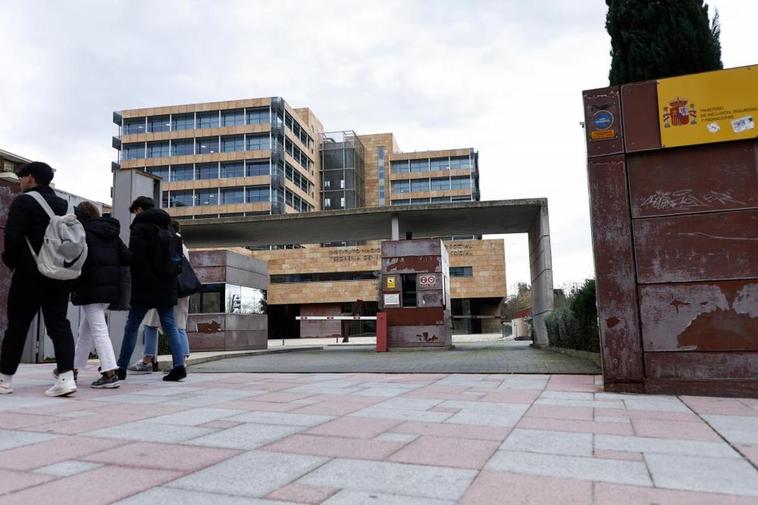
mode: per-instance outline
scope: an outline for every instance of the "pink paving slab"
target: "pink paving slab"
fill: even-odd
[[[545,418],[564,419],[570,419],[592,421],[594,418],[592,407],[577,407],[567,406],[545,405],[532,405],[524,416]]]
[[[602,483],[595,483],[595,505],[618,505],[622,500],[625,505],[649,505],[653,504],[678,505],[755,505],[756,497],[737,496],[711,493],[698,493],[686,491],[671,490]]]
[[[372,439],[381,434],[393,428],[402,422],[398,420],[388,419],[377,419],[353,417],[342,417],[314,427],[304,433],[309,434],[351,438]]]
[[[26,488],[38,485],[45,482],[52,480],[53,476],[35,474],[15,471],[5,470],[0,469],[0,495],[20,490]]]
[[[15,448],[0,452],[0,467],[12,470],[29,470],[42,467],[72,459],[77,459],[87,455],[123,445],[123,441],[112,440],[79,436],[65,436],[39,443]]]
[[[488,440],[477,440],[449,437],[421,436],[391,456],[388,460],[396,462],[462,468],[481,469],[499,446],[501,442]]]
[[[543,476],[535,476],[498,472],[485,471],[480,473],[460,501],[458,505],[491,505],[495,503],[506,503],[536,505],[592,505],[592,483],[588,481],[577,480]],[[613,505],[619,505],[618,501]]]
[[[684,440],[715,441],[721,441],[721,437],[715,432],[705,423],[701,421],[696,422],[682,421],[672,421],[652,419],[632,419],[632,425],[636,435],[646,437],[662,438]]]
[[[630,424],[610,422],[601,422],[574,420],[543,418],[533,417],[523,417],[517,427],[523,428],[584,433],[593,433],[619,435],[633,435],[633,431]]]
[[[436,423],[406,422],[396,427],[391,430],[392,432],[417,434],[444,437],[450,437],[477,440],[489,440],[502,442],[510,432],[510,428],[500,427],[481,426],[446,423]]]
[[[115,463],[125,466],[179,471],[185,473],[196,471],[220,462],[240,453],[241,451],[231,449],[209,448],[181,445],[137,442],[103,451],[80,458],[86,461],[106,464]]]
[[[732,398],[714,398],[686,396],[679,398],[697,413],[703,415],[726,415],[749,416],[758,417],[758,410],[752,408],[743,400]]]
[[[402,447],[403,443],[378,440],[371,440],[314,435],[296,434],[263,447],[262,450],[344,458],[382,460]]]
[[[318,505],[337,492],[339,489],[330,487],[296,484],[291,484],[273,492],[266,496],[267,499],[308,504],[311,505]]]

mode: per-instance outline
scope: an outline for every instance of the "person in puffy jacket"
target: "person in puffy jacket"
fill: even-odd
[[[94,388],[118,388],[120,384],[116,371],[118,367],[109,334],[105,313],[109,306],[122,305],[128,277],[128,267],[132,259],[132,254],[120,238],[120,222],[112,217],[102,217],[96,206],[89,202],[81,202],[74,211],[85,228],[88,250],[88,257],[72,294],[72,304],[81,306],[83,314],[80,320],[74,363],[75,370],[86,368],[89,355],[94,345],[100,362],[100,369],[102,376],[90,385]]]

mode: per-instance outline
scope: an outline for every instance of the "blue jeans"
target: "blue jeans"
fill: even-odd
[[[121,349],[117,363],[120,368],[125,369],[127,368],[137,342],[139,328],[145,315],[150,308],[144,307],[133,306],[128,313]],[[159,307],[157,310],[162,326],[167,335],[172,353],[172,363],[174,368],[184,366],[185,346],[183,341],[187,341],[179,333],[175,323],[173,307]]]
[[[157,356],[158,348],[158,328],[151,326],[144,326],[144,356]],[[182,341],[185,358],[190,355],[188,339],[188,336],[185,329],[177,328],[177,330],[182,338]]]

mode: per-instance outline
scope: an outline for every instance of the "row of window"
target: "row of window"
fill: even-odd
[[[375,271],[354,271],[350,272],[329,272],[307,273],[286,274],[270,275],[270,283],[288,283],[311,282],[351,281],[362,280],[373,280],[378,279],[379,272]]]
[[[302,143],[304,145],[311,149],[312,149],[313,145],[313,140],[294,118],[287,111],[285,114],[285,124],[290,130]]]
[[[290,180],[297,186],[304,191],[310,195],[312,183],[296,169],[286,162],[286,178]]]
[[[298,163],[308,171],[311,171],[313,163],[309,157],[300,149],[291,142],[286,142],[286,152],[290,154]]]
[[[257,150],[270,149],[270,134],[248,134],[243,135],[182,139],[124,144],[121,151],[123,160],[154,158],[223,152],[252,151]]]
[[[416,160],[396,160],[391,162],[391,169],[392,173],[415,173],[433,171],[439,171],[459,169],[469,169],[473,168],[473,161],[469,156],[461,157],[429,158]]]
[[[123,119],[123,134],[139,134],[147,132],[152,133],[161,132],[224,127],[233,126],[259,124],[270,124],[270,111],[268,107],[258,108],[242,109],[176,114]]]
[[[385,205],[385,150],[384,146],[379,146],[377,149],[377,165],[378,179],[379,201],[379,205],[381,206]]]
[[[447,203],[461,201],[472,201],[472,197],[467,195],[462,196],[443,197],[425,198],[401,199],[395,199],[391,200],[391,205],[407,205],[424,204]]]
[[[416,192],[442,191],[463,189],[467,190],[471,190],[471,179],[468,177],[448,177],[444,178],[420,179],[397,181],[392,181],[392,193],[395,194],[399,193]]]
[[[211,284],[203,284],[200,292],[190,296],[190,313],[215,313],[238,314],[266,314],[266,290],[228,284],[215,283]]]
[[[232,187],[224,188],[212,188],[188,190],[180,190],[164,191],[162,197],[162,205],[164,208],[169,207],[188,207],[214,205],[268,202],[270,197],[270,189],[268,185],[264,186]]]
[[[295,210],[302,213],[307,212],[311,212],[313,209],[313,207],[305,201],[300,198],[300,197],[289,190],[285,190],[285,203]]]
[[[270,175],[270,165],[268,159],[258,160],[188,164],[153,167],[146,168],[147,173],[160,177],[165,181],[173,182],[178,181],[197,180],[220,179],[240,177],[265,176]]]

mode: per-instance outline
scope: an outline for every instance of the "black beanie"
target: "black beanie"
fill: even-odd
[[[29,175],[33,176],[38,185],[48,186],[54,177],[53,169],[46,163],[34,161],[23,165],[16,173],[17,177],[21,177]]]

